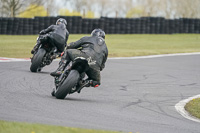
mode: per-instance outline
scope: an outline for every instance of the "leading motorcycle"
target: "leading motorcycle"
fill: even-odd
[[[39,48],[34,52],[32,58],[31,57],[31,62],[30,71],[33,72],[40,72],[43,67],[47,65],[50,65],[52,61],[58,57],[59,56],[60,56],[62,55],[55,52],[57,52],[57,48],[54,46],[53,46],[49,43],[42,43],[44,44],[40,44]],[[38,36],[37,41],[39,38]]]

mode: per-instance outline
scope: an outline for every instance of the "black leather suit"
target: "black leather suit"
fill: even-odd
[[[57,25],[52,25],[48,27],[48,28],[41,31],[40,33],[41,37],[40,35],[40,40],[41,42],[45,42],[47,41],[51,43],[52,45],[56,46],[59,52],[63,52],[66,45],[66,43],[68,39],[69,33],[64,24],[61,24]]]
[[[100,37],[94,36],[90,36],[88,37],[84,37],[77,41],[72,43],[71,42],[69,47],[68,45],[66,52],[65,50],[65,59],[68,60],[73,60],[77,57],[82,57],[89,58],[93,61],[91,62],[96,62],[92,65],[90,65],[90,67],[88,71],[85,73],[88,75],[89,79],[96,81],[100,84],[100,79],[101,79],[100,75],[100,71],[102,71],[105,66],[105,63],[107,59],[108,54],[108,50],[104,39]],[[76,48],[80,48],[80,50],[78,49]]]

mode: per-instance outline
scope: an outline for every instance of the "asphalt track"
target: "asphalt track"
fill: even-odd
[[[53,80],[49,73],[57,68],[58,61],[53,62],[52,66],[48,66],[40,73],[32,73],[29,71],[30,61],[20,62],[0,62],[0,119],[3,120],[39,123],[54,125],[58,125],[70,127],[76,127],[94,129],[113,130],[115,131],[147,133],[196,133],[200,132],[200,128],[199,123],[189,120],[181,116],[176,110],[174,106],[180,101],[189,97],[200,94],[200,55],[185,55],[183,56],[178,56],[136,59],[108,59],[105,70],[102,73],[102,85],[97,88],[86,88],[79,94],[77,93],[69,96],[63,100],[58,100],[51,96],[50,93],[54,85]]]

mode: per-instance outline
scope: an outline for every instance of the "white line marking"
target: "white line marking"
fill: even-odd
[[[200,119],[194,117],[189,114],[185,109],[186,108],[184,108],[187,103],[192,100],[198,98],[200,98],[200,95],[195,95],[197,96],[190,97],[187,99],[181,101],[175,105],[175,108],[177,111],[178,112],[184,117],[188,119],[193,121],[198,122],[200,123]]]
[[[118,57],[108,58],[111,59],[143,59],[152,58],[165,57],[176,56],[191,55],[200,55],[200,52],[197,52],[193,53],[184,53],[170,54],[155,55],[143,56],[129,57]]]
[[[28,58],[10,58],[4,57],[0,57],[0,62],[14,62],[18,61],[16,62],[21,61],[30,61],[30,59]]]
[[[155,55],[143,56],[129,57],[119,57],[107,58],[110,59],[145,59],[152,58],[165,57],[176,56],[191,55],[200,55],[200,52],[197,52],[193,53],[186,53],[172,54]],[[11,62],[26,61],[30,61],[30,59],[28,58],[14,58],[0,57],[0,62]],[[55,59],[58,60],[60,59]]]

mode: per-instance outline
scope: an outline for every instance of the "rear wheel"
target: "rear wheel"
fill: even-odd
[[[68,76],[62,84],[63,85],[60,85],[57,89],[55,93],[55,97],[58,99],[63,99],[67,96],[66,95],[70,93],[72,88],[75,87],[78,82],[80,75],[78,71],[76,70],[71,70]]]
[[[30,67],[31,72],[36,72],[41,70],[40,67],[41,64],[44,56],[46,54],[46,50],[42,48],[40,49],[39,49],[35,55],[34,55],[32,59],[32,63]]]

